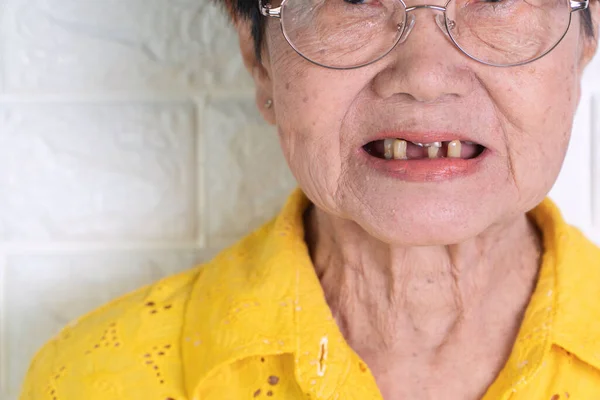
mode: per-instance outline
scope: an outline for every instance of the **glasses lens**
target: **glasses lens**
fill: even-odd
[[[568,29],[571,17],[569,0],[453,0],[447,5],[446,20],[452,40],[469,56],[486,63],[504,66],[515,65],[530,61],[547,53],[560,41]]]
[[[351,68],[361,66],[376,60],[388,53],[398,41],[402,33],[406,15],[402,2],[398,0],[286,0],[282,6],[281,21],[284,35],[295,50],[310,61],[329,67],[338,68]]]

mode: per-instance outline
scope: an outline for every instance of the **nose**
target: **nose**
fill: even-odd
[[[380,60],[385,66],[376,76],[373,81],[373,89],[381,98],[388,98],[396,95],[409,97],[419,102],[429,103],[441,100],[448,97],[459,97],[464,96],[472,90],[473,80],[472,73],[470,68],[471,60],[454,46],[448,37],[440,7],[417,6],[408,8],[407,23],[407,29],[400,42],[384,59]]]

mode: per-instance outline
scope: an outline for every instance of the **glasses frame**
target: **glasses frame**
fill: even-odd
[[[406,38],[403,39],[407,26],[406,21],[410,12],[420,9],[430,9],[442,12],[444,17],[444,21],[445,33],[457,49],[470,58],[485,65],[503,68],[521,66],[534,62],[545,56],[557,47],[562,41],[570,29],[573,13],[579,11],[587,9],[591,0],[568,0],[570,5],[569,20],[565,31],[554,45],[540,55],[532,59],[517,63],[509,64],[499,64],[484,61],[470,54],[457,43],[450,32],[450,25],[455,23],[447,17],[447,7],[454,0],[448,0],[444,6],[432,5],[430,4],[407,7],[404,0],[398,0],[402,5],[405,11],[402,23],[402,31],[395,43],[383,54],[371,61],[359,65],[347,67],[337,67],[325,65],[310,59],[301,52],[292,42],[285,31],[281,22],[281,16],[287,0],[283,0],[280,6],[273,8],[270,3],[258,0],[258,6],[261,14],[266,17],[274,18],[279,20],[282,33],[288,43],[301,57],[314,64],[325,68],[337,70],[349,70],[361,68],[372,64],[380,60],[385,57],[397,47],[398,43],[403,42]]]

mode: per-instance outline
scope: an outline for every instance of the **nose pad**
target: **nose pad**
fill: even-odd
[[[400,38],[399,42],[400,44],[404,43],[407,39],[415,24],[415,20],[416,20],[415,16],[412,14],[408,14],[406,18],[406,25],[405,25]]]
[[[454,21],[450,20],[448,20],[448,26],[446,26],[446,20],[444,15],[442,14],[437,14],[435,18],[436,23],[438,26],[447,37],[451,37],[450,36],[448,29],[453,29],[455,25]]]

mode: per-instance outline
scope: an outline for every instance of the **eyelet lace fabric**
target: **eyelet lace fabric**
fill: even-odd
[[[370,368],[348,345],[334,321],[311,263],[304,241],[302,215],[309,202],[298,189],[290,198],[278,217],[206,264],[167,278],[122,297],[82,317],[65,328],[39,351],[32,363],[19,400],[214,400],[269,399],[357,400],[382,399]],[[537,284],[512,352],[503,370],[485,394],[484,400],[531,400],[600,399],[600,250],[575,229],[566,224],[550,200],[546,200],[529,214],[544,236],[544,254]]]

